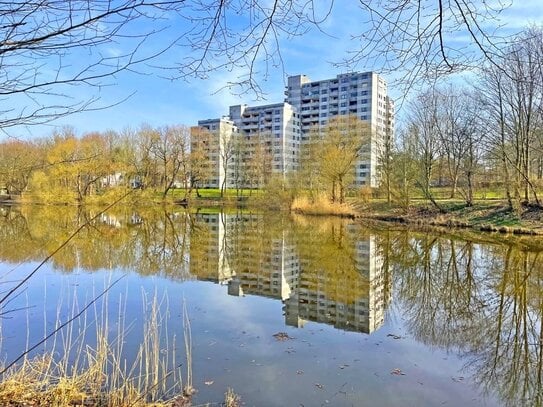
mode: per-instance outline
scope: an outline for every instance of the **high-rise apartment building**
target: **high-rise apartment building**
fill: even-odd
[[[242,186],[250,187],[259,186],[259,180],[247,179],[253,161],[261,164],[266,161],[271,173],[285,175],[298,169],[301,144],[309,140],[309,132],[313,129],[320,129],[327,125],[329,120],[337,116],[352,115],[368,123],[371,133],[369,143],[363,146],[361,155],[355,169],[355,185],[377,187],[379,183],[378,168],[386,138],[394,138],[394,103],[388,96],[387,85],[383,78],[373,72],[339,74],[331,79],[312,81],[305,75],[299,75],[288,77],[285,102],[260,106],[235,105],[230,107],[229,116],[219,119],[198,121],[198,126],[212,133],[213,146],[209,147],[210,164],[213,168],[211,177],[203,186],[220,187],[226,176],[226,187]],[[226,169],[221,160],[228,147],[226,140],[237,140],[238,154],[232,157]],[[243,175],[240,179],[240,169]]]
[[[361,186],[365,185],[373,187],[378,186],[379,181],[378,170],[379,160],[386,138],[394,138],[394,102],[388,97],[387,84],[377,73],[372,72],[339,74],[334,78],[316,81],[312,81],[305,75],[298,75],[289,77],[286,92],[286,101],[299,112],[302,136],[302,142],[307,141],[311,129],[324,127],[333,117],[341,115],[353,115],[368,123],[371,129],[371,140],[369,145],[365,146],[365,150],[356,166],[355,184]]]

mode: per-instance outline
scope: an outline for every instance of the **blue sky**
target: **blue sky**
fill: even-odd
[[[265,100],[257,100],[253,94],[238,95],[223,87],[230,81],[234,81],[246,72],[246,68],[240,67],[211,73],[207,79],[190,78],[174,80],[162,78],[172,72],[142,66],[138,68],[146,74],[124,72],[107,81],[112,85],[99,89],[80,86],[69,90],[76,97],[98,96],[102,105],[112,105],[130,96],[126,101],[108,109],[78,113],[55,121],[47,125],[10,128],[8,134],[16,137],[29,138],[50,135],[56,126],[72,125],[78,134],[92,131],[121,130],[127,126],[137,127],[144,122],[154,126],[179,124],[194,125],[198,119],[213,118],[226,114],[230,105],[239,103],[260,104],[282,101],[286,75],[305,74],[316,80],[328,78],[348,69],[338,69],[333,65],[359,46],[356,40],[350,40],[351,34],[361,31],[363,23],[356,1],[337,0],[332,13],[322,25],[321,30],[313,29],[301,36],[292,38],[282,38],[280,43],[282,66],[267,65],[267,75],[258,75],[260,85],[264,93]],[[518,30],[530,23],[543,24],[543,0],[516,1],[501,16],[504,25],[509,32]],[[186,49],[173,49],[156,61],[154,65],[167,65],[188,55]],[[153,39],[149,45],[166,43],[185,22],[179,21],[171,22],[173,27]],[[367,61],[366,66],[357,66],[354,70],[371,70],[380,71],[380,61]],[[388,90],[393,97],[399,97],[398,91],[392,88]],[[259,70],[264,71],[264,61],[259,60]],[[119,50],[110,49],[110,53],[122,52],[122,44]],[[462,33],[458,33],[458,42],[462,41]],[[385,75],[390,82],[394,75]]]

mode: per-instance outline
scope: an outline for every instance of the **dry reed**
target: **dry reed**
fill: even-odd
[[[169,335],[166,315],[170,310],[166,296],[159,300],[156,292],[151,300],[144,292],[143,305],[144,318],[142,340],[138,347],[135,359],[129,362],[123,345],[131,329],[125,323],[126,300],[120,301],[117,320],[118,333],[111,339],[108,304],[107,298],[103,299],[101,307],[95,306],[92,312],[85,312],[77,324],[70,324],[53,337],[47,353],[33,357],[25,356],[21,362],[9,368],[2,376],[0,383],[0,405],[15,406],[35,406],[39,405],[58,406],[74,405],[83,406],[139,407],[146,406],[190,405],[190,399],[193,392],[191,372],[192,364],[187,361],[187,382],[184,387],[179,369],[175,335]],[[185,304],[183,304],[185,347],[187,359],[191,359],[191,347],[190,324]],[[75,295],[70,311],[74,316],[80,311]],[[61,306],[59,302],[56,317],[58,326]],[[88,336],[94,337],[94,345],[88,343]],[[95,331],[90,335],[89,328],[95,324]]]
[[[329,198],[324,195],[320,195],[313,199],[303,196],[295,198],[290,209],[294,212],[306,215],[333,216],[354,217],[356,213],[355,209],[350,205],[346,203],[341,204],[336,202],[331,202]]]

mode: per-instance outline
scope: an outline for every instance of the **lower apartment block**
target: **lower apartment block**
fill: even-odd
[[[228,188],[255,188],[266,183],[272,175],[284,177],[289,173],[298,169],[301,136],[298,115],[288,102],[259,106],[236,105],[230,107],[230,115],[219,119],[202,120],[198,122],[198,126],[191,129],[192,140],[191,145],[192,151],[203,149],[209,165],[208,176],[201,181],[203,187],[219,188],[224,185]],[[208,139],[204,143],[199,141],[204,138]]]

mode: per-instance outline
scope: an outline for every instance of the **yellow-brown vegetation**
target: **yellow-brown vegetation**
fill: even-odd
[[[307,215],[332,216],[354,217],[356,213],[355,209],[348,203],[331,202],[329,198],[324,195],[318,195],[315,199],[311,199],[308,197],[303,196],[295,198],[292,203],[291,210],[296,213]]]

